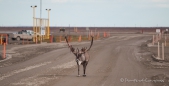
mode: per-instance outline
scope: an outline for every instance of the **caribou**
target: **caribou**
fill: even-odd
[[[78,76],[80,76],[79,71],[80,73],[80,65],[83,65],[83,73],[84,71],[83,77],[86,77],[86,68],[90,58],[90,56],[88,52],[92,46],[93,44],[93,36],[90,37],[92,37],[91,44],[89,48],[85,47],[81,47],[83,48],[80,50],[78,48],[76,49],[71,45],[70,45],[66,36],[65,37],[66,41],[68,46],[69,47],[71,52],[75,55],[76,59],[75,59],[77,63],[78,69]]]

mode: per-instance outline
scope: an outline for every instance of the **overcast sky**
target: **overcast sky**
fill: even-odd
[[[169,26],[169,0],[42,0],[42,15],[43,19],[48,17],[47,13],[46,8],[50,8],[51,9],[50,16],[50,25],[53,26],[70,26],[82,26],[110,26],[115,26],[115,27],[119,26],[124,27],[122,26],[128,27],[132,26],[133,27],[141,27],[139,26],[146,27],[167,26]],[[33,18],[33,9],[29,6],[33,5],[37,5],[36,12],[36,17],[40,17],[40,0],[0,0],[0,26],[32,26],[33,21],[32,16]]]

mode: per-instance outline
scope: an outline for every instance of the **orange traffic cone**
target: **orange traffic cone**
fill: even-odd
[[[90,35],[89,33],[88,40],[90,40]]]
[[[80,34],[78,41],[81,42],[81,36]]]

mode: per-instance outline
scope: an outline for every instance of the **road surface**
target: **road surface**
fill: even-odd
[[[102,40],[94,41],[94,43],[90,51],[89,52],[91,56],[86,72],[87,76],[85,77],[81,76],[77,78],[77,68],[75,60],[75,56],[71,53],[67,46],[65,47],[51,51],[47,53],[42,54],[35,57],[26,61],[3,67],[0,68],[0,86],[152,86],[152,82],[146,80],[151,80],[151,76],[153,76],[154,69],[147,69],[141,62],[140,58],[137,54],[139,51],[139,46],[144,42],[150,39],[150,36],[146,35],[138,34],[133,34],[129,35],[129,34],[124,35],[120,34],[121,35],[115,35],[109,38]],[[85,46],[89,48],[90,42],[87,43],[83,43],[78,45],[74,45],[75,48],[79,47],[80,48]],[[83,75],[82,67],[81,65],[80,74]]]

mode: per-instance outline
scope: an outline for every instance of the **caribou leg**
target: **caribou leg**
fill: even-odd
[[[88,63],[89,62],[84,62],[83,66],[83,70],[84,72],[83,77],[86,77],[86,73],[85,75],[86,71],[86,67]]]
[[[78,69],[78,78],[80,76],[79,72],[80,70],[80,66],[77,61]]]

